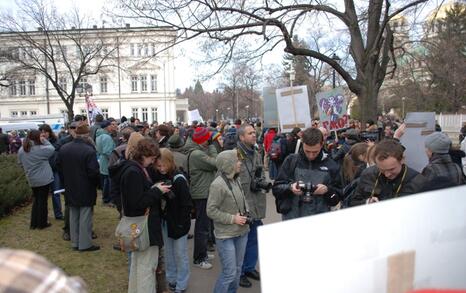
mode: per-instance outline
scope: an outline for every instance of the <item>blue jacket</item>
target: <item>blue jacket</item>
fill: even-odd
[[[110,134],[104,129],[98,129],[96,135],[96,148],[98,156],[98,159],[100,167],[100,173],[103,175],[109,175],[108,168],[108,164],[109,158],[116,146]]]

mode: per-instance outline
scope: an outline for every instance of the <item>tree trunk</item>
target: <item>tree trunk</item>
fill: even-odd
[[[378,89],[376,85],[366,84],[358,96],[360,107],[360,113],[361,125],[364,130],[365,128],[365,124],[367,120],[371,119],[376,122],[377,110],[377,99]]]
[[[72,106],[71,105],[67,105],[68,117],[68,121],[69,123],[73,122],[74,118],[74,111]]]

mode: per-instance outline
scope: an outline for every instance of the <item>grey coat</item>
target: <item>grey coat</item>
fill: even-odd
[[[49,163],[49,158],[55,153],[55,148],[48,141],[44,141],[43,145],[35,145],[31,142],[33,145],[27,154],[24,150],[22,146],[18,152],[18,162],[22,167],[25,171],[28,182],[31,187],[38,187],[43,186],[49,184],[53,181],[53,172],[51,167]]]

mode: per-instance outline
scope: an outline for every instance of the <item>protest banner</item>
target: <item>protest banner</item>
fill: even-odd
[[[290,132],[296,127],[303,129],[311,126],[312,120],[309,108],[309,103],[307,90],[307,86],[296,86],[294,87],[290,87],[278,89],[276,91],[277,106],[280,123],[281,131],[285,133]]]
[[[429,160],[425,151],[425,136],[432,133],[435,129],[435,112],[410,112],[406,114],[405,123],[406,127],[404,135],[400,139],[400,141],[406,149],[404,154],[405,156],[405,163],[414,170],[421,172],[428,163]]]
[[[261,290],[268,293],[299,292],[354,293],[399,293],[428,288],[437,289],[455,289],[466,288],[466,213],[466,186],[434,191],[341,210],[258,227],[259,258],[261,269]]]
[[[265,87],[263,88],[264,110],[264,125],[262,125],[266,128],[277,128],[279,127],[279,123],[277,105],[276,92],[276,88],[272,87]]]
[[[339,87],[329,91],[321,92],[317,93],[316,98],[317,103],[319,111],[320,120],[323,127],[330,131],[335,131],[347,127],[348,123],[347,106],[347,100],[344,96],[343,88]]]
[[[95,120],[96,115],[101,114],[103,113],[99,107],[98,108],[92,96],[86,94],[85,99],[86,106],[88,115],[88,119],[91,125],[93,125]]]
[[[189,111],[188,112],[188,123],[191,124],[192,124],[193,121],[204,122],[204,121],[200,114],[198,109],[193,110]]]

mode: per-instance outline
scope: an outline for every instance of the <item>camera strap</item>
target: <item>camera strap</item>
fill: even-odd
[[[241,210],[234,194],[232,186],[228,178],[222,172],[221,176],[223,180],[224,180],[228,187],[234,200],[237,207],[239,213],[242,215],[247,212],[246,205],[246,203],[243,189],[242,188],[239,184],[237,184],[243,196],[244,212],[241,211]]]

